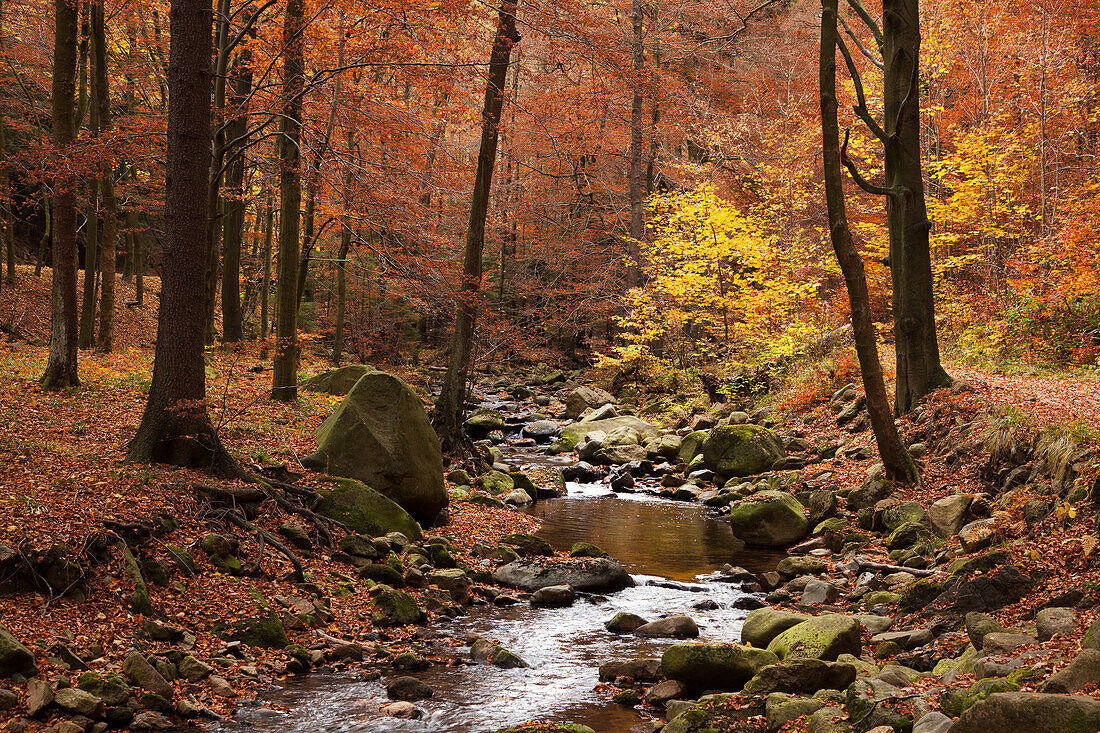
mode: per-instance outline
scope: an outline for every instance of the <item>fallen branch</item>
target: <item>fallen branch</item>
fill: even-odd
[[[289,560],[295,569],[295,582],[304,582],[304,569],[297,555],[267,531],[251,522],[233,510],[224,510],[219,513],[219,516],[242,529],[262,535],[264,539]]]

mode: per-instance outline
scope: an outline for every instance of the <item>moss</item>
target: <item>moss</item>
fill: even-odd
[[[420,612],[415,600],[410,594],[391,589],[378,594],[372,601],[372,606],[376,611],[375,617],[383,625],[406,625],[415,623],[419,620]]]
[[[702,445],[702,454],[706,467],[718,474],[729,476],[748,476],[757,474],[767,470],[784,454],[781,441],[775,433],[761,426],[749,424],[724,426],[711,430]]]
[[[282,649],[288,646],[290,642],[285,629],[280,619],[275,614],[266,616],[243,619],[226,624],[219,624],[215,626],[215,633],[221,638],[231,641],[238,641],[253,646],[277,649]]]
[[[326,477],[336,488],[322,492],[322,499],[316,510],[319,514],[343,523],[351,531],[374,537],[397,531],[414,541],[421,540],[422,534],[419,524],[397,503],[365,484],[353,479]]]

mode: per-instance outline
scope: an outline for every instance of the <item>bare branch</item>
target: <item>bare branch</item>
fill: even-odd
[[[870,113],[866,105],[866,98],[860,75],[852,57],[843,40],[838,36],[836,40],[845,61],[849,74],[853,81],[857,97],[857,104],[854,108],[855,113],[860,117],[876,137],[885,144],[888,138],[885,132]]]
[[[865,191],[874,195],[891,196],[895,194],[893,190],[872,184],[863,177],[847,153],[848,144],[849,144],[850,131],[846,130],[844,142],[841,149],[841,159],[853,179],[859,187]]]
[[[853,10],[868,27],[874,36],[877,43],[881,49],[884,39],[882,31],[878,24],[859,0],[847,0],[848,4]]]
[[[879,58],[866,47],[858,37],[842,16],[839,20],[849,38],[854,42],[858,50],[875,65],[878,69],[884,69],[884,62]]]

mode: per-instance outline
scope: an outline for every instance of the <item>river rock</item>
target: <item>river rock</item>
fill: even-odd
[[[400,701],[381,706],[379,711],[383,716],[401,719],[420,720],[425,712],[412,703],[407,701]]]
[[[634,630],[635,635],[647,637],[693,638],[699,636],[699,628],[693,619],[685,615],[674,615],[642,625]]]
[[[334,489],[320,489],[322,498],[316,509],[319,514],[341,522],[353,532],[368,536],[380,536],[397,531],[414,540],[419,540],[422,536],[420,527],[410,514],[395,501],[359,481],[348,479],[333,479]]]
[[[575,420],[581,417],[585,410],[590,408],[594,409],[614,402],[614,397],[603,389],[587,386],[582,386],[575,389],[567,395],[565,400],[566,416],[570,419]]]
[[[757,648],[766,648],[770,642],[782,632],[811,618],[805,614],[795,613],[773,608],[760,608],[750,612],[742,625],[741,638],[744,643]]]
[[[493,431],[503,430],[505,426],[505,421],[503,416],[499,411],[490,409],[476,409],[470,413],[464,424],[466,429],[473,437],[478,439],[483,438]]]
[[[879,679],[872,678],[858,680],[846,689],[846,707],[852,719],[863,721],[860,729],[869,731],[879,726],[888,726],[890,730],[904,730],[911,727],[913,716],[913,701],[906,698],[900,689]]]
[[[36,671],[36,662],[34,654],[4,627],[0,625],[0,677],[9,677],[17,673],[29,677],[34,675]]]
[[[553,422],[546,420],[538,420],[525,426],[522,431],[523,436],[532,438],[538,443],[543,443],[548,442],[560,434],[561,430],[560,426]]]
[[[773,431],[758,425],[728,425],[711,430],[702,444],[702,452],[704,464],[708,469],[719,475],[740,477],[753,475],[769,470],[774,463],[785,454],[782,442]]]
[[[913,725],[912,733],[948,733],[953,723],[951,718],[938,711],[931,711],[920,717]]]
[[[113,707],[125,704],[131,695],[130,687],[122,676],[116,673],[108,673],[102,674],[89,671],[80,675],[77,683],[79,687],[102,700],[105,705]]]
[[[855,681],[857,670],[852,664],[836,662],[827,662],[816,659],[792,659],[792,660],[768,666],[762,669],[744,685],[744,694],[765,695],[776,692],[796,694],[811,694],[823,689],[841,690],[846,688]]]
[[[497,569],[494,575],[495,581],[508,587],[529,591],[535,591],[549,586],[568,585],[579,591],[612,591],[635,585],[633,580],[621,564],[609,558],[580,558],[561,560],[526,558],[506,564]]]
[[[387,681],[386,686],[387,696],[392,699],[407,701],[413,701],[432,697],[434,693],[431,687],[425,683],[413,677],[401,676]]]
[[[503,669],[524,668],[529,666],[522,658],[501,646],[497,643],[490,640],[480,638],[475,640],[471,646],[471,656],[475,662],[498,667]]]
[[[1038,639],[1025,634],[1002,632],[987,633],[982,640],[982,652],[986,655],[1001,655],[1006,654],[1023,645],[1038,644]]]
[[[575,591],[568,585],[559,585],[541,588],[533,593],[530,600],[531,605],[563,607],[572,605],[576,597]]]
[[[99,698],[84,690],[77,688],[64,688],[55,692],[54,703],[59,707],[67,712],[88,717],[96,717],[103,706],[103,701]]]
[[[54,692],[49,683],[44,680],[37,678],[33,678],[27,681],[27,714],[31,717],[35,717],[44,709],[53,703],[54,699]]]
[[[860,638],[860,622],[854,617],[837,614],[828,614],[809,619],[782,632],[768,644],[767,649],[781,659],[813,658],[834,662],[839,654],[851,654],[858,657],[862,650]]]
[[[964,553],[980,552],[987,549],[1000,540],[1000,536],[996,526],[996,519],[990,518],[971,522],[962,527],[958,532],[959,539]]]
[[[814,713],[824,707],[824,703],[815,698],[791,696],[783,693],[774,693],[767,696],[766,703],[766,712],[767,730],[771,732],[780,730],[786,723]]]
[[[395,376],[381,372],[369,372],[360,378],[338,407],[317,430],[318,451],[302,460],[303,466],[331,474],[358,480],[395,501],[419,521],[431,524],[447,504],[447,495],[443,485],[443,466],[439,442],[420,400],[409,386]]]
[[[377,624],[382,625],[402,626],[417,623],[420,618],[420,610],[414,597],[404,592],[389,588],[383,590],[372,599],[373,617]]]
[[[994,694],[976,703],[963,713],[950,728],[950,733],[989,733],[993,731],[1015,731],[1031,733],[1082,733],[1100,730],[1100,701],[1085,696],[1046,694],[1023,692],[1009,692]]]
[[[498,730],[496,733],[596,733],[589,727],[584,725],[572,723],[554,723],[549,723],[525,724],[518,726],[513,726]]]
[[[605,623],[605,628],[614,633],[630,633],[650,622],[636,614],[625,612],[619,612],[611,619]]]
[[[543,538],[533,535],[521,533],[512,533],[500,539],[501,544],[514,548],[521,557],[530,557],[539,556],[552,557],[554,553],[553,547]]]
[[[800,606],[807,606],[833,603],[838,597],[840,593],[840,589],[826,581],[818,579],[811,579],[806,585],[799,602]]]
[[[792,495],[779,491],[761,491],[731,505],[729,519],[734,536],[750,545],[773,547],[790,545],[805,537],[809,528],[802,506]]]
[[[362,376],[368,373],[376,371],[372,366],[360,364],[354,364],[327,371],[305,380],[301,385],[301,389],[308,391],[324,393],[336,396],[344,396],[349,392]]]
[[[1100,650],[1092,649],[1083,649],[1070,664],[1047,678],[1038,688],[1041,692],[1056,693],[1072,693],[1100,682]]]
[[[662,656],[661,671],[667,678],[681,681],[690,689],[698,691],[713,689],[731,691],[740,690],[745,683],[764,668],[779,661],[775,654],[762,649],[738,645],[720,644],[677,644],[668,648]]]

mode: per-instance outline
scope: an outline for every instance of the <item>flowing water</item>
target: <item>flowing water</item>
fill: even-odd
[[[733,606],[745,594],[735,585],[709,578],[726,563],[757,571],[772,570],[781,555],[739,550],[727,523],[710,516],[705,506],[670,501],[645,494],[614,494],[603,484],[570,484],[567,496],[537,502],[526,510],[543,521],[538,533],[559,550],[567,550],[577,541],[593,542],[625,565],[638,586],[604,596],[583,596],[570,608],[537,608],[525,603],[505,607],[475,606],[468,615],[433,627],[443,635],[462,639],[471,634],[494,639],[529,662],[529,669],[503,670],[488,666],[438,665],[415,675],[433,687],[434,697],[416,703],[426,712],[422,720],[408,721],[377,717],[378,706],[388,702],[382,682],[365,682],[347,674],[317,674],[289,680],[262,696],[257,704],[288,707],[288,714],[261,707],[244,708],[237,718],[257,731],[373,733],[387,731],[416,731],[426,733],[485,733],[530,720],[568,721],[586,724],[599,733],[624,733],[642,719],[636,711],[609,702],[607,695],[596,691],[601,662],[658,656],[673,640],[611,634],[603,626],[618,611],[633,612],[649,620],[684,612],[697,621],[703,641],[738,641],[746,611]],[[541,465],[564,465],[568,460],[547,457],[525,448],[505,448],[505,461],[519,468]],[[484,405],[499,409],[501,401]]]

